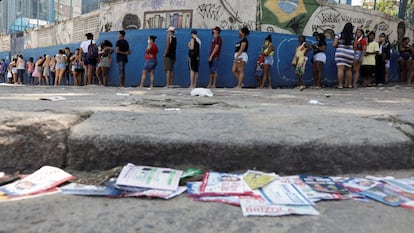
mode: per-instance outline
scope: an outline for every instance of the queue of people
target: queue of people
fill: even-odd
[[[36,61],[31,57],[26,63],[22,55],[17,55],[8,65],[3,58],[0,64],[0,81],[21,84],[25,73],[28,77],[28,85],[61,85],[64,81],[68,85],[72,76],[74,85],[108,85],[109,71],[115,54],[119,77],[120,86],[125,88],[125,70],[131,50],[128,42],[125,38],[125,31],[119,31],[115,49],[110,41],[104,40],[98,47],[92,33],[86,33],[86,40],[81,43],[79,48],[72,54],[69,48],[61,49],[52,57],[46,54],[38,57]],[[347,88],[368,87],[374,85],[382,85],[388,83],[388,72],[390,67],[391,45],[384,33],[380,34],[377,41],[375,32],[371,31],[366,34],[361,27],[354,30],[352,23],[346,23],[342,31],[334,36],[333,46],[335,50],[334,58],[337,68],[338,89]],[[327,44],[325,35],[321,33],[314,33],[316,43],[311,45],[306,42],[305,36],[299,34],[298,43],[291,64],[299,82],[297,86],[301,91],[306,88],[303,76],[308,62],[308,57],[311,57],[313,80],[313,87],[317,89],[322,88],[323,69],[329,58],[326,56]],[[256,70],[257,88],[272,87],[272,76],[270,70],[274,63],[275,47],[272,42],[272,36],[268,35],[261,46],[259,55],[256,62]],[[245,77],[245,66],[249,59],[248,51],[249,47],[248,37],[250,33],[248,27],[243,27],[238,32],[239,41],[235,45],[234,57],[231,70],[237,82],[236,88],[242,88]],[[171,87],[174,83],[174,68],[176,60],[177,40],[174,27],[169,27],[167,31],[166,42],[162,56],[162,66],[165,72],[166,87]],[[212,39],[208,56],[209,78],[208,88],[215,88],[218,79],[220,58],[223,42],[220,35],[221,29],[216,26],[212,31]],[[200,61],[200,51],[202,42],[198,36],[197,30],[193,29],[190,34],[187,59],[190,83],[189,88],[197,88]],[[157,59],[159,49],[156,43],[157,36],[149,35],[147,42],[147,46],[143,52],[144,58],[144,65],[141,76],[139,87],[144,87],[147,75],[150,75],[150,88],[154,87],[155,76],[154,72],[158,64]],[[414,59],[414,49],[408,37],[404,37],[398,48],[400,55],[399,64],[400,80],[411,85],[414,75],[413,65]],[[312,56],[307,55],[312,50]]]

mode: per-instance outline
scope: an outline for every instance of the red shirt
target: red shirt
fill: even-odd
[[[156,59],[157,54],[158,52],[158,48],[156,44],[155,43],[151,43],[151,47],[148,51],[148,49],[146,49],[145,59],[148,60],[152,59]]]
[[[355,43],[354,41],[355,49],[356,50],[363,50],[363,46],[367,46],[368,44],[365,38],[361,36],[360,38],[355,38]]]
[[[220,55],[220,53],[222,45],[222,38],[219,36],[217,36],[217,37],[213,39],[211,44],[210,51],[210,56],[214,50],[215,46],[215,45],[219,45],[219,47],[217,51],[214,55],[213,58],[218,58]]]

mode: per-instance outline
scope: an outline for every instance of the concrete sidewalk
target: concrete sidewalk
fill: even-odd
[[[190,97],[190,89],[174,88],[170,89],[162,88],[148,89],[89,86],[85,87],[66,87],[0,86],[0,146],[0,171],[32,171],[45,164],[78,170],[100,170],[123,165],[128,162],[139,164],[180,168],[197,167],[222,171],[234,171],[250,169],[273,171],[283,174],[314,172],[321,174],[332,174],[366,171],[380,169],[410,169],[414,167],[414,87],[405,85],[356,89],[307,89],[301,92],[297,89],[277,89],[269,90],[247,89],[213,89],[214,97]],[[41,97],[64,97],[64,100],[54,101],[39,100]]]

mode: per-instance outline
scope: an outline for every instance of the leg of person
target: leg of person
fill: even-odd
[[[321,88],[321,84],[323,75],[323,67],[324,63],[320,61],[318,61],[317,64],[317,88]]]
[[[102,67],[103,75],[103,85],[106,86],[108,85],[109,75],[109,71],[110,67]]]
[[[140,86],[138,87],[143,88],[144,86],[144,85],[146,78],[147,74],[147,70],[143,69],[141,76]]]
[[[245,62],[243,61],[239,62],[241,63],[237,63],[238,69],[237,67],[238,71],[238,81],[237,88],[240,89],[243,87],[244,75],[244,70]]]
[[[213,75],[213,74],[210,70],[209,79],[209,83],[207,87],[207,88],[211,88],[212,87]]]
[[[104,68],[100,66],[99,65],[96,69],[96,70],[95,74],[98,80],[100,85],[104,84],[103,83],[102,77],[103,71],[102,69]]]
[[[339,89],[343,88],[343,79],[345,68],[345,66],[343,65],[338,65],[337,68],[338,84],[338,88],[341,88]]]
[[[238,64],[237,61],[233,62],[232,71],[232,72],[237,81],[238,83],[239,81],[239,73],[238,66],[239,62]]]
[[[354,64],[354,74],[353,87],[356,87],[357,86],[360,75],[360,69],[361,65],[360,61],[355,61]],[[349,87],[347,83],[346,86],[347,87]]]
[[[150,88],[153,88],[154,86],[154,82],[155,78],[154,74],[154,70],[153,68],[150,72]]]
[[[414,63],[412,59],[410,58],[407,62],[406,66],[407,74],[407,84],[410,85],[411,85],[413,77],[413,65]]]

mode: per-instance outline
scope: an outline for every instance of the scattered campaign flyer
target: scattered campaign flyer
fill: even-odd
[[[244,175],[243,173],[243,178],[247,185],[252,189],[257,189],[263,187],[268,184],[274,180],[279,176],[274,173],[266,173],[259,171],[248,170]]]
[[[374,187],[365,191],[361,192],[361,194],[365,195],[365,196],[370,198],[387,205],[397,207],[395,206],[399,206],[404,203],[409,201],[414,200],[414,195],[406,192],[403,192],[399,189],[388,184],[384,183],[380,183]]]
[[[122,194],[123,197],[154,197],[168,200],[181,194],[185,192],[188,189],[184,186],[179,186],[177,190],[175,191],[170,190],[150,189],[144,190],[140,192],[127,192]]]
[[[414,210],[414,201],[407,201],[409,202],[405,202],[400,205],[402,207],[407,209]]]
[[[240,195],[248,195],[252,193],[251,189],[248,186],[244,181],[242,175],[238,174],[223,173],[215,172],[205,172],[200,189],[200,195],[209,196],[217,196]]]
[[[333,193],[346,194],[349,192],[347,189],[340,184],[332,180],[332,178],[325,176],[305,175],[300,175],[300,178],[313,189],[316,191],[321,192]]]
[[[281,176],[276,179],[278,181],[282,183],[287,183],[294,184],[305,194],[307,198],[313,202],[316,202],[322,200],[341,200],[346,199],[343,195],[336,193],[332,193],[320,192],[313,190],[310,186],[303,182],[303,180],[297,175],[293,175],[291,176]]]
[[[48,190],[61,184],[75,177],[59,168],[50,166],[43,166],[38,170],[22,179],[13,182],[2,186],[0,186],[0,193],[4,193],[8,196],[19,196],[40,193],[44,191]]]
[[[297,215],[319,215],[319,213],[314,207],[307,205],[303,206],[299,205],[292,206],[286,205],[277,205],[269,203],[260,196],[240,196],[240,205],[242,210],[243,216],[279,216],[296,214]]]
[[[370,180],[365,178],[351,178],[344,180],[342,183],[342,185],[350,191],[355,192],[360,192],[365,191],[369,189],[374,187],[380,183],[380,182],[374,180]]]
[[[79,195],[90,196],[119,196],[122,192],[123,191],[117,189],[105,186],[92,185],[88,185],[76,183],[71,183],[66,185],[59,188],[63,194]]]
[[[264,187],[259,189],[261,194],[265,200],[272,204],[283,205],[313,205],[314,203],[306,197],[306,196],[295,184],[283,183],[278,181],[274,181]]]
[[[240,199],[238,195],[232,196],[202,196],[200,192],[200,187],[201,189],[202,182],[187,182],[187,195],[195,200],[205,202],[216,202],[233,205],[236,206],[240,206]]]
[[[55,194],[60,193],[60,190],[57,188],[55,187],[51,188],[51,189],[39,192],[35,194],[24,195],[18,196],[9,196],[4,193],[0,193],[0,203],[3,202],[17,201],[22,200],[36,198]]]
[[[130,163],[124,166],[120,174],[117,179],[116,184],[118,185],[133,186],[137,187],[158,189],[175,191],[178,189],[180,178],[183,172],[181,170],[177,170],[168,168],[153,167],[147,166],[137,166]]]
[[[384,179],[383,181],[389,184],[397,187],[402,190],[406,192],[413,193],[414,193],[414,178],[408,178],[404,179]]]

